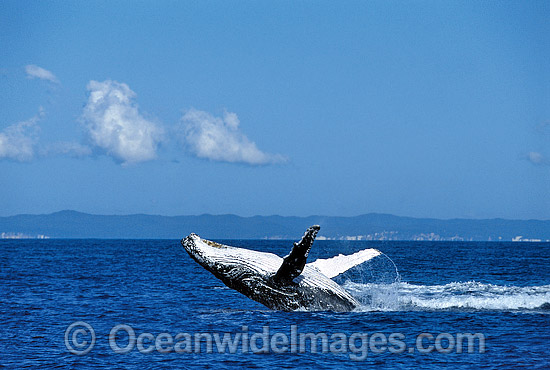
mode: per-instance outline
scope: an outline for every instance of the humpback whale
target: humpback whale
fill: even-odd
[[[350,311],[359,306],[359,302],[331,278],[380,254],[377,249],[366,249],[350,255],[340,255],[327,259],[319,259],[311,263],[307,263],[307,258],[320,226],[314,225],[309,227],[299,242],[295,242],[288,256],[282,258],[274,254],[229,246],[201,238],[193,233],[181,240],[182,246],[195,261],[223,282],[227,286],[268,307],[275,310],[291,311],[299,309],[313,310]]]

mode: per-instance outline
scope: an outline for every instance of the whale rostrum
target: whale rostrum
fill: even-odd
[[[289,311],[300,309],[311,310],[349,311],[359,306],[359,302],[340,286],[332,278],[380,254],[377,249],[366,249],[350,255],[341,255],[327,259],[319,259],[312,263],[307,263],[307,258],[320,226],[314,225],[309,227],[299,242],[295,242],[290,252],[284,259],[272,253],[262,252],[225,245],[201,238],[195,234],[191,234],[181,241],[184,248],[193,259],[219,279],[227,286],[266,306],[271,309]]]

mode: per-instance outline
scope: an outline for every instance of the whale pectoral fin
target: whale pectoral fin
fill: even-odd
[[[307,261],[308,255],[315,238],[320,228],[318,225],[314,225],[309,227],[302,238],[299,243],[294,243],[293,247],[289,254],[284,259],[282,264],[274,276],[274,280],[279,281],[290,281],[301,274]]]
[[[368,248],[370,249],[365,249],[350,255],[345,255],[341,254],[337,256],[327,259],[319,259],[307,265],[318,269],[323,274],[329,278],[332,278],[348,270],[381,254],[381,252],[376,249]]]

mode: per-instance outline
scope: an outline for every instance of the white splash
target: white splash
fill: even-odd
[[[415,285],[404,282],[392,284],[360,284],[349,282],[345,283],[343,287],[347,290],[356,298],[364,304],[359,310],[363,311],[378,310],[430,310],[453,309],[500,310],[514,310],[537,309],[550,304],[550,285],[520,287],[516,286],[503,286],[471,281],[469,282],[455,282],[443,285]]]

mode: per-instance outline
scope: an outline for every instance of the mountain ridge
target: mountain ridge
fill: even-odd
[[[313,224],[321,224],[320,238],[358,240],[504,240],[550,240],[550,220],[513,220],[500,218],[486,219],[472,219],[456,218],[452,219],[418,218],[381,213],[368,213],[356,216],[284,216],[276,215],[264,216],[260,215],[245,217],[232,214],[216,215],[211,214],[172,216],[141,214],[117,215],[99,215],[70,210],[64,210],[47,214],[24,214],[0,217],[0,234],[3,238],[26,237],[78,238],[133,239],[179,239],[193,232],[207,238],[228,239],[297,239],[307,227]]]

